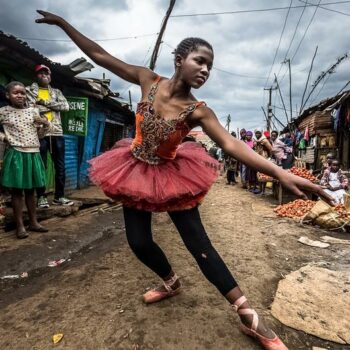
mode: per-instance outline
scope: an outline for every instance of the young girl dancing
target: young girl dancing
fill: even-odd
[[[147,303],[152,303],[180,293],[181,284],[164,253],[158,245],[153,241],[151,229],[151,217],[153,211],[167,211],[179,232],[184,243],[195,259],[206,278],[216,287],[238,313],[242,321],[241,328],[243,332],[256,338],[266,349],[281,350],[287,349],[275,333],[268,328],[251,307],[225,264],[211,243],[201,222],[198,206],[216,178],[218,163],[209,156],[201,146],[193,142],[180,143],[192,128],[201,126],[211,139],[221,147],[226,154],[264,173],[279,179],[286,188],[298,195],[303,196],[301,189],[306,189],[324,196],[321,188],[304,179],[289,174],[253,152],[242,142],[233,137],[222,127],[213,111],[202,102],[197,101],[191,92],[191,88],[200,88],[208,79],[213,63],[214,52],[211,45],[202,39],[190,38],[183,40],[175,51],[175,73],[170,79],[159,76],[149,69],[128,64],[112,56],[98,45],[81,34],[61,17],[44,11],[37,11],[43,16],[35,22],[56,25],[63,29],[78,47],[96,63],[128,81],[141,86],[142,98],[138,106],[136,116],[136,135],[134,139],[125,139],[118,142],[113,149],[92,160],[90,174],[93,181],[101,186],[107,195],[123,203],[127,239],[131,248],[137,257],[163,280],[163,285],[146,293],[143,300]]]
[[[25,196],[25,203],[27,207],[29,219],[28,231],[45,232],[49,231],[38,223],[36,215],[36,205],[34,192],[34,188],[45,187],[45,171],[39,150],[38,128],[42,126],[48,129],[49,123],[46,118],[40,117],[38,109],[34,108],[26,108],[26,92],[25,87],[21,82],[13,81],[6,86],[6,97],[11,105],[0,108],[0,123],[3,125],[4,133],[0,133],[0,139],[8,144],[4,155],[3,166],[1,177],[1,185],[10,189],[12,198],[12,205],[17,228],[15,233],[19,239],[29,237],[23,222],[23,191]]]

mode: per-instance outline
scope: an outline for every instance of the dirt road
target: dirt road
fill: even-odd
[[[215,288],[204,279],[194,261],[183,245],[167,214],[156,214],[153,227],[155,238],[168,255],[175,270],[181,276],[184,286],[183,294],[155,305],[146,306],[139,299],[144,290],[158,284],[158,279],[133,256],[127,245],[123,229],[116,228],[110,238],[75,256],[66,264],[21,281],[0,293],[0,350],[45,349],[92,350],[116,349],[203,350],[257,350],[261,348],[250,339],[241,334],[238,329],[238,319]],[[318,249],[302,245],[296,241],[303,234],[312,239],[320,236],[318,229],[300,226],[292,221],[276,218],[272,211],[272,200],[255,196],[237,187],[226,186],[223,177],[213,187],[200,209],[204,223],[213,243],[226,262],[255,308],[262,314],[285,341],[291,350],[310,349],[315,346],[331,349],[350,349],[346,347],[327,342],[284,326],[271,316],[269,308],[275,293],[278,281],[290,272],[298,269],[311,261],[325,261],[335,264],[346,257],[340,248]],[[64,337],[59,344],[54,345],[51,338],[54,333],[63,333]],[[116,213],[116,227],[122,222],[120,213]],[[88,220],[95,220],[93,216]]]

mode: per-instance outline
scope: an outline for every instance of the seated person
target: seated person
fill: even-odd
[[[325,158],[325,159],[322,160],[322,164],[320,169],[317,169],[313,171],[313,173],[316,177],[317,174],[317,178],[320,179],[322,178],[325,170],[330,168],[332,161],[336,159],[336,155],[333,153],[328,153]]]
[[[340,169],[340,162],[337,160],[333,160],[329,168],[325,169],[320,184],[325,190],[325,192],[331,196],[334,200],[335,204],[344,204],[344,195],[348,186],[348,180],[347,178]]]

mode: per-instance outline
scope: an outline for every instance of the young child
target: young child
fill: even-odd
[[[49,127],[49,123],[46,118],[40,117],[39,112],[36,108],[26,108],[26,92],[25,87],[21,82],[13,81],[6,86],[6,97],[9,101],[9,105],[4,107],[0,108],[0,123],[3,125],[4,133],[0,133],[0,139],[8,144],[4,155],[3,166],[1,177],[1,185],[11,190],[13,210],[17,228],[16,231],[17,238],[21,239],[28,237],[23,221],[23,193],[24,191],[25,203],[28,211],[29,221],[28,231],[45,232],[49,231],[38,223],[36,215],[36,204],[35,200],[34,189],[45,186],[45,171],[39,150],[38,128],[44,125],[45,129]]]
[[[158,75],[149,69],[128,64],[112,56],[101,47],[80,33],[61,17],[44,11],[38,11],[43,17],[35,21],[39,23],[45,23],[59,26],[93,61],[124,79],[140,86],[142,91],[142,98],[138,106],[136,116],[136,135],[134,139],[125,139],[118,142],[114,148],[91,161],[90,176],[109,196],[123,203],[126,232],[129,245],[139,259],[163,280],[162,285],[144,294],[143,298],[146,303],[153,303],[178,294],[181,290],[181,283],[161,248],[153,240],[151,226],[152,211],[167,211],[179,232],[187,248],[191,253],[205,276],[229,302],[242,320],[241,331],[256,338],[268,350],[287,350],[285,346],[275,333],[266,326],[263,321],[251,307],[226,265],[211,243],[201,222],[198,206],[217,177],[218,162],[207,154],[201,146],[193,142],[180,143],[193,127],[201,126],[208,136],[223,149],[224,153],[264,173],[276,178],[293,193],[302,196],[301,188],[325,196],[321,188],[302,178],[289,174],[249,149],[244,143],[231,136],[220,123],[212,110],[203,102],[197,101],[191,92],[191,88],[197,89],[204,85],[209,77],[213,62],[214,54],[212,46],[201,38],[188,38],[182,41],[175,50],[174,75],[169,79]]]
[[[329,194],[333,199],[335,204],[344,204],[344,193],[345,195],[348,188],[348,180],[346,176],[342,172],[340,169],[340,162],[337,160],[332,160],[330,166],[324,170],[323,176],[320,183],[325,190],[325,192]]]

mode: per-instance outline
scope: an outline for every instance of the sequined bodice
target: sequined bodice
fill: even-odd
[[[153,103],[160,78],[159,76],[152,86],[148,97],[148,101],[140,102],[138,105],[136,115],[136,134],[131,149],[134,157],[150,164],[159,164],[162,159],[174,159],[176,155],[176,150],[181,141],[188,133],[191,130],[185,121],[186,117],[190,114],[199,106],[205,104],[202,102],[194,103],[188,107],[174,119],[166,120],[154,111]]]

